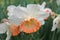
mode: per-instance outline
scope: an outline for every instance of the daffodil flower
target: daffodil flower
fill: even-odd
[[[53,25],[51,31],[55,31],[56,29],[60,29],[60,15],[56,17],[53,21]]]
[[[5,18],[3,23],[0,23],[0,34],[2,34],[6,32],[7,35],[6,40],[9,40],[11,36],[11,34],[9,30],[9,26],[6,24],[10,24],[6,21],[5,22]]]
[[[19,34],[20,32],[21,31],[26,33],[30,33],[35,32],[38,30],[39,30],[40,27],[45,24],[44,18],[45,20],[46,17],[50,17],[49,16],[48,12],[47,14],[46,11],[42,10],[45,8],[45,3],[43,1],[42,5],[36,4],[28,4],[27,7],[19,6],[17,6],[11,5],[7,7],[8,14],[7,12],[8,18],[9,21],[4,22],[0,24],[0,34],[7,32],[5,33],[7,33],[7,37],[6,40],[9,40],[12,35],[15,36]]]
[[[32,33],[32,32],[36,32],[41,27],[41,25],[44,25],[45,23],[44,19],[50,15],[48,14],[44,10],[42,10],[41,5],[38,4],[28,4],[27,7],[23,7],[23,6],[14,6],[14,5],[8,6],[7,10],[8,9],[8,15],[9,17],[8,18],[10,22],[18,25],[20,25],[21,30],[26,33]],[[10,9],[12,12],[10,12]],[[42,6],[44,8],[43,6]],[[12,10],[11,10],[12,9]]]
[[[6,40],[10,40],[11,35],[12,36],[16,36],[20,33],[20,29],[19,29],[18,25],[13,24],[11,23],[6,19],[2,19],[2,22],[4,23],[0,23],[0,34],[2,34],[6,32],[7,35]]]

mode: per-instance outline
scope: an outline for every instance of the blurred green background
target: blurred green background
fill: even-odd
[[[31,34],[27,34],[22,32],[17,36],[13,37],[13,36],[9,39],[12,40],[60,40],[60,32],[57,31],[57,29],[53,32],[51,32],[52,24],[53,20],[50,16],[47,21],[46,19],[46,21],[45,25],[44,25],[40,28],[41,29],[36,32]],[[46,7],[48,7],[52,9],[52,11],[56,13],[57,14],[59,14],[60,12],[60,6],[57,5],[56,0],[0,0],[0,22],[1,20],[1,19],[9,17],[7,15],[7,7],[10,5],[14,5],[18,6],[19,5],[26,6],[28,4],[33,4],[31,3],[35,4],[39,4],[37,3],[41,4],[43,4],[41,3],[45,1],[47,3]],[[2,34],[0,34],[0,40],[5,40],[6,38],[6,33]]]

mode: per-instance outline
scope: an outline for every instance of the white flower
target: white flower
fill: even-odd
[[[7,27],[6,23],[1,23],[0,26],[0,34],[5,33],[7,29]]]
[[[6,32],[7,35],[6,40],[10,40],[11,34],[10,30],[9,32],[9,28],[8,24],[7,26],[8,22],[2,22],[4,23],[0,23],[0,34],[2,34]]]
[[[57,29],[55,28],[60,29],[60,15],[56,17],[53,21],[53,26],[51,30],[51,31],[55,31]]]
[[[45,5],[45,3],[41,4],[43,5],[35,4],[28,4],[27,7],[17,6],[17,7],[13,5],[8,6],[7,8],[8,12],[8,16],[10,16],[8,18],[10,23],[20,25],[23,20],[29,20],[31,18],[36,18],[34,19],[39,20],[37,21],[41,23],[41,25],[44,25],[45,21],[43,20],[50,15],[44,11]],[[11,36],[11,34],[9,24],[8,22],[3,22],[5,23],[0,24],[0,34],[7,32],[5,33],[7,33],[7,37],[6,40],[9,40]]]
[[[44,22],[44,18],[48,17],[50,15],[45,12],[44,10],[42,10],[42,8],[40,7],[41,5],[38,4],[28,4],[27,7],[18,6],[14,8],[14,10],[12,11],[12,15],[11,16],[9,15],[10,13],[8,12],[8,15],[9,17],[8,18],[11,22],[19,25],[24,19],[28,19],[32,17],[35,18],[41,22],[41,25],[43,25],[45,22]],[[10,7],[9,5],[8,7]],[[13,6],[11,6],[13,8]],[[10,11],[8,10],[8,11]],[[43,6],[42,6],[43,7]],[[11,9],[10,9],[11,10]]]

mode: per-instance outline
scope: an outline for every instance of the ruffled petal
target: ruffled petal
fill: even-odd
[[[17,7],[13,10],[13,14],[18,17],[20,18],[21,17],[26,17],[27,16],[27,12],[26,11],[28,10],[24,7]],[[26,9],[26,10],[25,11],[25,9]]]
[[[27,7],[30,11],[39,11],[40,9],[39,10],[40,6],[39,4],[28,4]]]
[[[43,25],[45,24],[45,21],[43,19],[39,18],[37,18],[37,21],[38,19],[42,26]]]
[[[17,7],[13,5],[11,5],[7,7],[7,10],[10,12],[12,12],[14,9],[15,8]]]
[[[5,33],[7,31],[7,27],[8,27],[6,23],[1,23],[0,26],[0,34]]]
[[[36,12],[37,14],[40,10],[39,7],[40,9],[40,5],[38,4],[28,4],[27,7],[29,14],[30,15],[36,15]]]
[[[13,12],[12,14],[13,10],[17,7],[13,5],[11,5],[7,7],[8,15],[9,16],[13,15]]]
[[[43,2],[40,7],[41,10],[45,10],[44,9],[46,5],[46,2]]]
[[[13,5],[9,5],[11,6],[8,6],[7,11],[8,9],[8,16],[10,16],[14,15],[20,18],[21,17],[26,17],[27,13],[27,8],[26,7],[18,6],[17,7]]]
[[[23,7],[19,5],[18,7],[17,5],[17,7],[26,12],[28,12],[27,8],[25,7]]]
[[[8,18],[11,23],[19,25],[23,20],[25,18],[19,18],[13,15],[9,17]]]
[[[49,14],[44,11],[41,11],[35,15],[35,18],[41,19],[45,19],[45,18],[49,17]]]

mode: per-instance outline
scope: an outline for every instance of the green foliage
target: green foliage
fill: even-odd
[[[14,37],[12,35],[11,40],[60,40],[60,32],[57,32],[57,30],[53,32],[51,32],[52,24],[53,20],[50,16],[48,20],[47,19],[45,25],[44,25],[40,28],[41,29],[36,32],[31,34],[28,34],[21,32],[18,36]],[[27,6],[25,5],[33,3],[38,4],[39,3],[40,4],[45,1],[47,3],[46,7],[48,7],[52,9],[52,11],[57,12],[55,13],[59,13],[60,9],[60,6],[59,9],[56,3],[56,0],[52,0],[52,2],[49,1],[51,0],[0,0],[0,20],[4,19],[2,18],[7,18],[8,17],[7,14],[7,9],[6,11],[7,7],[7,6],[12,5],[16,5],[17,6],[18,5]],[[6,34],[0,34],[0,38],[2,38],[0,40],[5,40],[6,36]]]

